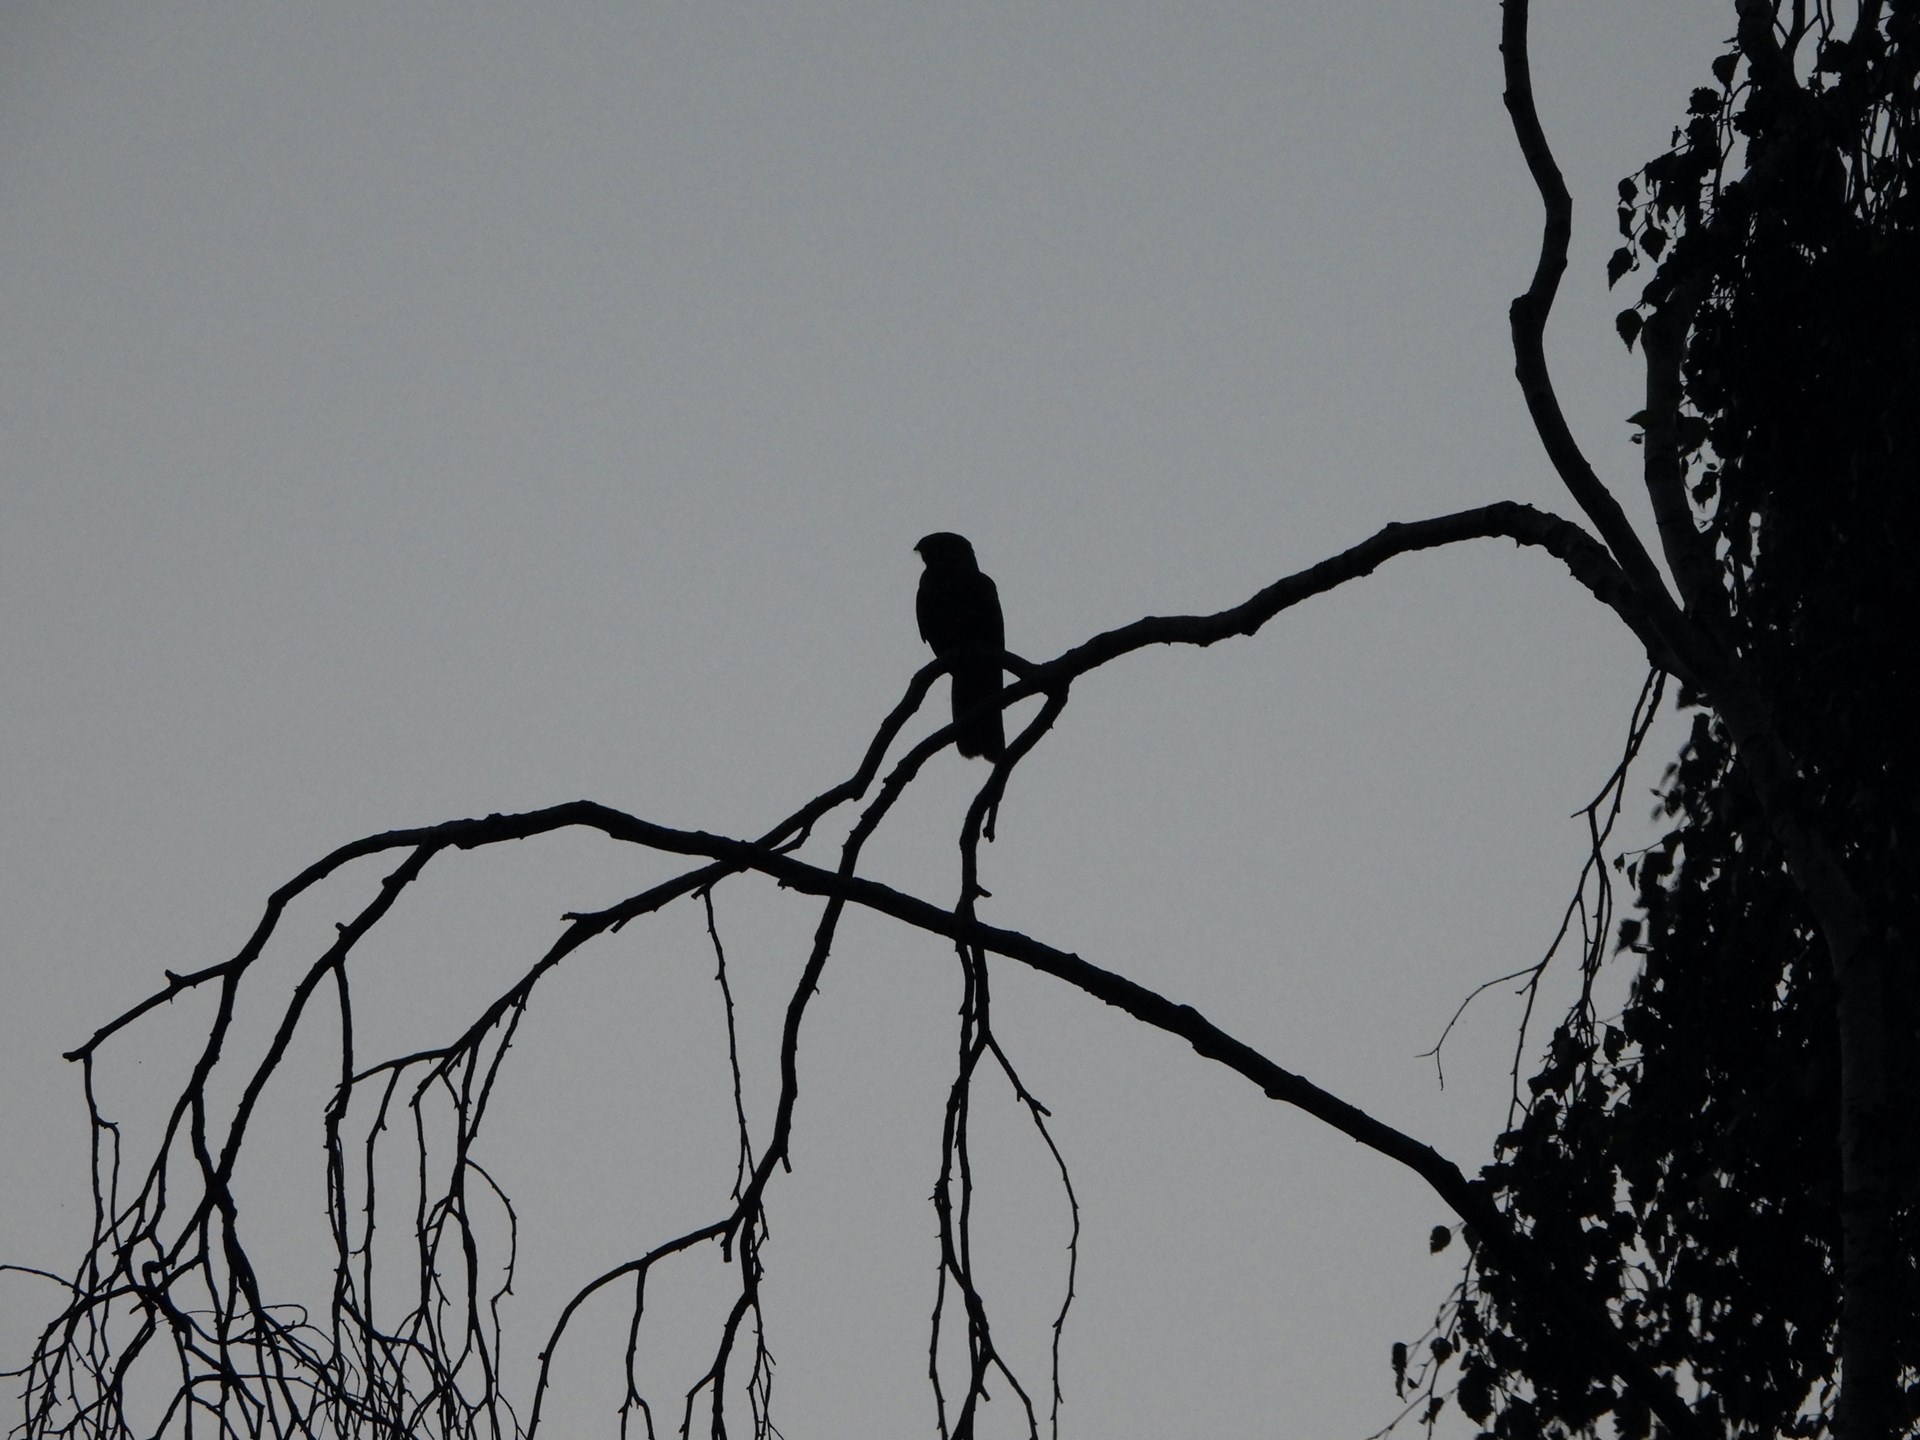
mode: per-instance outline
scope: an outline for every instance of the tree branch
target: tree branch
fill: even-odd
[[[1674,674],[1690,674],[1684,659],[1671,650],[1652,613],[1606,549],[1572,521],[1518,502],[1502,501],[1465,511],[1413,522],[1395,522],[1347,550],[1273,583],[1239,605],[1205,616],[1148,617],[1094,637],[1048,663],[1033,668],[1029,679],[1007,691],[1008,701],[1058,685],[1126,653],[1154,644],[1210,645],[1234,636],[1251,636],[1282,611],[1368,574],[1395,556],[1480,538],[1502,537],[1546,550],[1565,565],[1572,577],[1623,620],[1647,648],[1654,663]]]
[[[1155,644],[1208,646],[1236,636],[1252,636],[1277,615],[1311,598],[1368,575],[1392,557],[1475,539],[1503,537],[1548,551],[1598,600],[1612,609],[1645,645],[1654,664],[1691,682],[1699,678],[1668,646],[1655,619],[1606,549],[1572,521],[1521,503],[1502,501],[1468,510],[1412,522],[1395,522],[1345,551],[1277,581],[1236,606],[1206,615],[1145,618],[1095,636],[1043,665],[1016,662],[1023,679],[1003,692],[1003,704],[1066,687],[1073,679],[1126,654]],[[430,828],[376,834],[341,846],[274,891],[252,936],[233,958],[188,974],[166,973],[166,985],[104,1025],[64,1057],[79,1062],[139,1017],[208,981],[227,980],[257,959],[291,901],[351,862],[440,831]],[[772,849],[796,847],[827,812],[867,791],[892,743],[944,668],[937,660],[916,673],[899,703],[882,721],[855,775],[827,790],[766,832],[755,844]],[[725,877],[727,867],[690,872],[587,919],[612,928]],[[949,725],[922,742],[889,785],[897,791],[916,763],[951,738]],[[1016,759],[1032,744],[1030,739],[1008,758]],[[589,936],[581,935],[564,946],[569,951]],[[498,1006],[475,1031],[499,1017]]]
[[[1213,1024],[1195,1009],[1022,933],[985,924],[872,880],[818,867],[755,842],[662,826],[590,801],[577,801],[541,810],[457,821],[370,838],[359,846],[472,849],[578,826],[648,848],[720,862],[737,871],[756,871],[798,892],[862,906],[934,935],[1002,955],[1064,981],[1148,1024],[1186,1040],[1196,1052],[1240,1074],[1272,1098],[1293,1105],[1419,1175],[1475,1232],[1505,1267],[1528,1282],[1542,1305],[1574,1327],[1580,1338],[1606,1356],[1613,1371],[1679,1436],[1704,1433],[1669,1383],[1633,1352],[1596,1303],[1587,1301],[1580,1276],[1553,1264],[1490,1203],[1486,1190],[1429,1147],[1287,1070]]]
[[[1436,1153],[1269,1061],[1189,1009],[1066,953],[974,920],[969,899],[980,891],[971,856],[1012,770],[1059,717],[1075,677],[1155,643],[1207,645],[1256,631],[1291,606],[1368,574],[1394,555],[1497,535],[1544,549],[1636,632],[1665,669],[1677,667],[1636,592],[1604,547],[1573,522],[1510,501],[1389,527],[1338,555],[1273,583],[1239,604],[1209,615],[1146,618],[1097,636],[1041,666],[1007,657],[1021,682],[1005,691],[1003,703],[1042,693],[1047,703],[1014,739],[969,809],[963,840],[963,903],[951,911],[856,876],[859,849],[926,761],[952,740],[950,725],[917,742],[888,772],[877,797],[865,806],[832,871],[792,856],[824,814],[874,785],[894,741],[942,668],[937,661],[920,671],[878,729],[853,777],[816,797],[757,841],[670,829],[584,800],[521,815],[498,815],[370,836],[342,846],[275,891],[247,943],[233,959],[191,974],[168,974],[166,987],[101,1028],[72,1055],[85,1064],[109,1037],[164,1002],[209,981],[218,981],[220,1012],[184,1106],[206,1187],[188,1229],[204,1228],[213,1211],[241,1282],[250,1281],[234,1229],[226,1182],[253,1098],[271,1065],[256,1071],[218,1157],[204,1132],[203,1073],[218,1058],[238,987],[296,897],[352,861],[401,847],[412,853],[361,918],[309,972],[275,1039],[278,1057],[311,989],[330,973],[342,983],[346,951],[432,858],[449,849],[471,849],[577,826],[706,863],[605,910],[577,915],[537,964],[453,1044],[357,1072],[343,1056],[343,1085],[328,1113],[336,1123],[353,1085],[385,1069],[389,1099],[403,1067],[420,1061],[455,1100],[461,1164],[512,1027],[538,979],[586,940],[736,873],[753,870],[826,901],[807,967],[792,997],[781,1041],[781,1098],[773,1134],[717,1232],[724,1255],[740,1246],[743,1315],[757,1307],[756,1219],[764,1189],[785,1161],[785,1139],[797,1090],[798,1026],[845,904],[851,901],[956,941],[967,954],[1000,953],[1053,975],[1186,1040],[1200,1052],[1420,1174],[1585,1347],[1610,1356],[1616,1372],[1681,1434],[1687,1410],[1609,1325],[1603,1307],[1571,1298],[1585,1293],[1576,1267],[1561,1273],[1495,1209],[1485,1191]],[[458,1173],[428,1229],[450,1226],[453,1242],[472,1249]],[[473,1093],[482,1035],[501,1022],[509,1023],[478,1094]],[[456,1403],[447,1371],[434,1379],[435,1403]],[[424,1296],[406,1324],[433,1329]],[[423,1274],[435,1274],[437,1241],[420,1231],[428,1251]],[[388,1348],[410,1342],[375,1336],[366,1320],[364,1340]],[[467,1324],[479,1323],[477,1300],[468,1295]],[[980,1337],[980,1359],[997,1364],[988,1341]],[[471,1291],[475,1268],[469,1254],[461,1266]],[[248,1288],[249,1309],[261,1316],[263,1301]],[[478,1339],[469,1349],[489,1360],[490,1347]],[[164,1183],[157,1166],[148,1187]]]
[[[1664,647],[1683,654],[1692,647],[1679,641],[1671,597],[1656,566],[1614,496],[1600,481],[1572,435],[1558,399],[1544,352],[1544,331],[1566,263],[1571,233],[1572,201],[1541,125],[1533,95],[1527,37],[1529,15],[1528,0],[1503,0],[1501,48],[1506,86],[1503,97],[1519,147],[1545,207],[1540,251],[1528,289],[1511,303],[1510,320],[1517,378],[1534,425],[1559,478],[1593,524],[1666,639]]]

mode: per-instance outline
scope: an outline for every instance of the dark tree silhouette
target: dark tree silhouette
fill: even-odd
[[[1694,1413],[1726,1435],[1904,1435],[1920,1420],[1920,1285],[1916,1285],[1916,1073],[1920,1035],[1913,971],[1920,869],[1913,842],[1920,778],[1911,717],[1920,590],[1911,558],[1920,542],[1920,193],[1915,171],[1920,6],[1741,3],[1733,46],[1714,65],[1671,149],[1621,186],[1622,246],[1609,274],[1653,265],[1641,302],[1619,318],[1647,358],[1646,473],[1669,563],[1707,667],[1679,672],[1697,716],[1661,794],[1674,828],[1623,867],[1640,902],[1617,936],[1640,967],[1630,1003],[1604,1024],[1586,996],[1564,1022],[1487,1179],[1518,1225],[1591,1284],[1640,1352],[1695,1388]],[[1483,1257],[1442,1328],[1440,1354],[1462,1345],[1460,1403],[1502,1437],[1586,1431],[1611,1412],[1624,1436],[1646,1435],[1650,1418],[1527,1302],[1524,1282]],[[1598,932],[1587,956],[1589,984],[1603,957]]]
[[[1467,1275],[1422,1349],[1393,1356],[1426,1419],[1449,1399],[1497,1435],[1815,1433],[1881,1440],[1912,1428],[1920,1341],[1914,1306],[1914,758],[1901,700],[1911,692],[1915,457],[1920,454],[1912,157],[1920,3],[1860,3],[1845,27],[1820,0],[1738,0],[1738,36],[1669,152],[1623,189],[1621,276],[1642,261],[1654,267],[1643,299],[1620,323],[1648,365],[1643,457],[1665,573],[1571,438],[1545,360],[1543,332],[1567,255],[1571,204],[1538,119],[1528,71],[1526,0],[1505,0],[1501,42],[1513,128],[1546,208],[1538,265],[1510,315],[1518,378],[1540,440],[1587,524],[1510,502],[1390,527],[1218,614],[1136,620],[1040,663],[1004,656],[1017,683],[963,701],[957,650],[1000,645],[972,620],[957,639],[920,614],[937,656],[878,725],[857,772],[753,840],[667,827],[589,802],[384,833],[343,846],[282,886],[239,955],[168,982],[71,1053],[86,1077],[96,1145],[94,1240],[24,1369],[24,1437],[243,1434],[464,1436],[539,1431],[554,1357],[591,1297],[627,1293],[629,1376],[654,1271],[683,1251],[717,1249],[736,1277],[706,1371],[677,1404],[681,1432],[773,1434],[761,1314],[767,1195],[788,1160],[805,1014],[850,904],[953,942],[966,986],[934,1199],[941,1271],[929,1366],[942,1436],[969,1437],[988,1386],[1014,1394],[1035,1436],[1058,1400],[1019,1377],[998,1348],[973,1261],[969,1100],[982,1073],[1004,1074],[1045,1138],[1048,1120],[994,1037],[989,956],[1041,970],[1130,1015],[1413,1171],[1456,1213],[1470,1243]],[[1544,549],[1643,643],[1655,667],[1619,767],[1589,812],[1594,850],[1574,906],[1588,988],[1517,1101],[1494,1165],[1477,1177],[1257,1052],[1186,1004],[976,914],[978,848],[1004,791],[1067,705],[1075,679],[1155,645],[1213,646],[1407,553],[1495,536]],[[490,1253],[487,1211],[513,1212],[474,1152],[505,1054],[536,987],[572,951],[670,905],[749,873],[821,901],[812,947],[786,1003],[773,1124],[756,1136],[746,1119],[723,948],[713,941],[728,1012],[740,1159],[731,1192],[702,1219],[587,1283],[556,1315],[534,1392],[515,1410],[502,1380],[497,1308],[515,1258]],[[680,874],[606,909],[569,915],[557,941],[443,1047],[371,1059],[354,1048],[354,951],[430,864],[452,853],[571,828],[694,862]],[[234,1199],[233,1179],[265,1089],[310,1013],[325,1008],[339,1017],[338,1081],[324,1119],[333,1279],[324,1315],[289,1308],[263,1279]],[[963,823],[959,903],[938,905],[861,875],[864,848],[930,757],[951,742],[994,761]],[[202,990],[217,1002],[203,1047],[144,1165],[124,1162],[119,1131],[91,1101],[95,1057],[161,1005]],[[307,967],[250,1070],[233,1057],[242,991],[291,902],[354,860],[392,853],[381,890]],[[1629,866],[1643,913],[1614,929],[1606,845],[1646,723],[1670,677],[1699,716],[1663,794],[1674,831]],[[1623,1015],[1599,1017],[1590,989],[1616,933],[1640,978]],[[955,722],[891,757],[903,729],[942,670],[953,669]],[[1009,742],[986,744],[978,710],[1040,701]],[[803,858],[815,827],[843,806],[854,818],[835,857]],[[655,1433],[654,1401],[630,1379],[621,1422]],[[413,1182],[398,1204],[390,1195],[396,1150]],[[384,1237],[405,1237],[400,1279]]]

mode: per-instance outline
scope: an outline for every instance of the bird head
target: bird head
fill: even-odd
[[[937,532],[924,537],[913,547],[928,565],[963,564],[969,566],[977,565],[972,545],[965,537],[953,532]]]

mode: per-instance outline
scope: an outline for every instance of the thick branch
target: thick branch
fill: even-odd
[[[1735,8],[1738,19],[1736,35],[1741,52],[1746,56],[1757,82],[1773,89],[1778,95],[1798,92],[1800,87],[1793,72],[1792,61],[1783,49],[1775,32],[1775,6],[1772,0],[1736,0]]]
[[[1582,586],[1620,617],[1647,647],[1654,662],[1671,673],[1687,674],[1682,659],[1671,651],[1641,597],[1606,550],[1574,522],[1524,504],[1504,501],[1453,514],[1390,525],[1353,547],[1272,584],[1237,606],[1205,616],[1148,617],[1094,637],[1032,672],[1031,678],[1008,691],[1009,700],[1050,688],[1131,651],[1153,644],[1210,645],[1233,636],[1250,636],[1282,611],[1368,574],[1395,556],[1480,538],[1506,537],[1522,545],[1538,546],[1559,559]]]
[[[1662,670],[1697,681],[1683,661],[1669,649],[1655,620],[1606,550],[1572,521],[1524,504],[1504,501],[1453,514],[1392,524],[1351,548],[1272,584],[1240,604],[1205,616],[1148,617],[1096,636],[1044,665],[1019,665],[1024,679],[1004,692],[1004,704],[1044,691],[1058,691],[1082,674],[1130,652],[1156,644],[1210,645],[1235,636],[1250,636],[1285,609],[1369,574],[1392,557],[1475,539],[1500,537],[1544,549],[1562,562],[1574,579],[1627,623]],[[226,978],[258,958],[288,905],[303,892],[354,861],[431,832],[411,829],[366,837],[334,850],[273,892],[254,932],[236,957],[188,974],[166,973],[167,985],[104,1025],[65,1058],[82,1061],[116,1033],[150,1011],[207,982]],[[854,776],[818,796],[763,835],[757,843],[770,848],[796,846],[818,820],[836,806],[865,792],[878,772],[886,751],[943,667],[937,660],[917,673],[900,703],[885,718]],[[670,881],[631,902],[631,912],[599,917],[616,927],[636,915],[724,877],[725,870],[705,870]]]
[[[1891,1062],[1886,1017],[1892,1004],[1889,986],[1895,943],[1883,916],[1876,915],[1847,871],[1840,848],[1818,822],[1803,779],[1759,698],[1730,677],[1709,697],[1733,739],[1736,753],[1794,882],[1816,919],[1836,981],[1836,1015],[1841,1057],[1842,1284],[1843,1310],[1840,1331],[1841,1387],[1834,1432],[1843,1440],[1875,1440],[1894,1433],[1898,1376],[1894,1345],[1896,1269],[1892,1232],[1895,1156],[1892,1133]]]
[[[1528,0],[1503,0],[1502,53],[1506,87],[1503,98],[1520,148],[1542,200],[1544,213],[1540,251],[1529,289],[1511,303],[1510,320],[1518,381],[1534,425],[1554,468],[1651,611],[1663,603],[1671,610],[1671,599],[1655,565],[1614,496],[1598,478],[1573,436],[1557,397],[1544,353],[1544,330],[1566,262],[1571,233],[1572,200],[1543,131],[1534,100],[1527,43]]]

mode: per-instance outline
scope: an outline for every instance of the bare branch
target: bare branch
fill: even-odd
[[[686,1233],[656,1247],[645,1255],[616,1266],[582,1287],[564,1306],[539,1357],[540,1366],[527,1431],[528,1440],[532,1440],[540,1425],[544,1400],[550,1384],[552,1360],[567,1327],[580,1306],[602,1289],[618,1280],[631,1276],[641,1285],[654,1266],[661,1260],[710,1240],[719,1239],[731,1222],[722,1220]]]
[[[1435,1151],[1285,1069],[1213,1024],[1192,1008],[1026,935],[970,919],[869,879],[826,870],[746,840],[661,826],[591,802],[579,801],[538,811],[453,822],[417,831],[391,833],[389,844],[473,848],[576,826],[598,830],[610,837],[672,853],[703,856],[738,869],[757,871],[796,891],[828,898],[836,906],[852,902],[960,944],[1003,955],[1070,984],[1140,1020],[1185,1040],[1200,1054],[1242,1074],[1270,1097],[1293,1105],[1419,1175],[1512,1271],[1530,1283],[1541,1303],[1576,1327],[1583,1339],[1608,1357],[1616,1373],[1679,1435],[1700,1434],[1699,1427],[1666,1380],[1634,1354],[1596,1306],[1586,1305],[1578,1276],[1550,1264],[1491,1204],[1484,1189]],[[771,1147],[749,1192],[763,1185],[780,1147]]]
[[[1620,617],[1646,645],[1655,663],[1672,673],[1687,673],[1682,657],[1672,653],[1651,610],[1603,546],[1570,520],[1517,502],[1502,501],[1469,510],[1413,522],[1389,524],[1366,541],[1270,585],[1238,606],[1206,616],[1149,617],[1094,637],[1047,664],[1035,667],[1030,679],[1008,689],[1009,700],[1049,688],[1129,652],[1153,644],[1210,645],[1234,636],[1251,636],[1276,615],[1312,597],[1369,574],[1395,556],[1476,539],[1500,537],[1544,549],[1564,564],[1573,578]]]
[[[1503,0],[1501,48],[1506,85],[1503,97],[1519,146],[1545,207],[1540,251],[1529,287],[1510,306],[1510,321],[1518,381],[1537,432],[1559,478],[1594,526],[1672,649],[1688,650],[1676,640],[1672,601],[1657,568],[1614,496],[1600,481],[1572,435],[1558,398],[1544,354],[1544,331],[1566,263],[1571,234],[1572,201],[1541,125],[1533,95],[1527,37],[1529,0]]]
[[[1421,1174],[1587,1346],[1619,1357],[1618,1371],[1658,1410],[1673,1402],[1608,1325],[1448,1161],[1252,1052],[1192,1011],[1063,952],[977,922],[978,854],[1013,769],[1055,724],[1077,676],[1152,644],[1208,645],[1257,630],[1288,607],[1370,573],[1392,556],[1495,535],[1545,549],[1635,630],[1667,667],[1676,666],[1633,588],[1604,548],[1569,520],[1508,502],[1386,529],[1213,615],[1149,617],[1093,638],[1043,665],[1005,657],[1020,679],[1001,702],[1045,696],[969,806],[961,837],[961,898],[948,910],[858,877],[862,848],[928,760],[952,741],[950,725],[917,742],[880,777],[889,749],[943,667],[926,666],[879,727],[857,772],[754,841],[662,827],[590,802],[390,832],[341,847],[275,891],[251,937],[234,959],[167,983],[72,1052],[90,1076],[94,1051],[123,1027],[187,990],[215,980],[219,1009],[139,1196],[120,1210],[117,1135],[93,1107],[97,1175],[110,1158],[115,1176],[98,1182],[96,1241],[75,1302],[42,1343],[44,1365],[77,1364],[93,1376],[93,1405],[117,1408],[126,1371],[148,1340],[173,1335],[188,1407],[267,1406],[249,1424],[294,1424],[323,1405],[376,1425],[404,1420],[456,1434],[499,1421],[507,1401],[498,1391],[499,1301],[513,1283],[510,1252],[498,1286],[485,1294],[468,1181],[513,1212],[473,1159],[480,1123],[512,1036],[538,980],[590,939],[748,870],[826,900],[781,1028],[778,1095],[771,1132],[755,1155],[741,1108],[738,1055],[731,1055],[741,1148],[730,1212],[671,1247],[714,1238],[738,1274],[740,1290],[708,1376],[687,1398],[710,1386],[715,1433],[722,1429],[731,1348],[751,1323],[752,1367],[745,1384],[756,1435],[763,1433],[770,1362],[758,1302],[766,1188],[785,1166],[799,1088],[799,1032],[849,901],[955,941],[969,985],[959,1069],[950,1101],[941,1219],[944,1269],[964,1310],[968,1377],[951,1435],[967,1436],[990,1373],[1004,1377],[1038,1436],[1037,1407],[996,1348],[969,1254],[968,1093],[982,1056],[994,1055],[1045,1134],[1042,1107],[1027,1094],[990,1030],[988,953],[1004,954],[1101,996]],[[369,1065],[355,1060],[346,962],[354,946],[434,857],[573,827],[701,862],[687,872],[599,912],[572,914],[549,949],[451,1043]],[[261,1089],[287,1049],[316,988],[332,978],[341,1022],[340,1078],[327,1109],[328,1220],[336,1252],[330,1359],[267,1308],[240,1240],[229,1178]],[[263,1061],[252,1069],[223,1135],[208,1135],[206,1082],[234,1017],[237,991],[295,898],[352,862],[393,849],[407,857],[297,984]],[[418,1158],[412,1225],[420,1288],[396,1327],[374,1322],[375,1146],[407,1073],[418,1076],[408,1103]],[[831,808],[868,794],[832,870],[800,861],[793,853]],[[378,1101],[356,1177],[363,1212],[353,1233],[343,1123],[360,1083],[374,1082]],[[174,1137],[188,1144],[200,1181],[187,1224],[170,1239],[161,1232]],[[451,1171],[430,1180],[426,1100],[451,1106]],[[107,1340],[105,1307],[130,1294],[140,1328],[130,1344]],[[646,1271],[627,1266],[590,1283],[562,1313],[553,1344],[582,1300],[617,1278],[634,1277],[637,1329]],[[205,1327],[169,1292],[190,1281],[211,1322]],[[651,1410],[635,1392],[630,1365],[621,1422],[636,1407],[651,1427]],[[37,1373],[42,1409],[54,1402],[50,1367]],[[724,956],[709,909],[709,926],[726,1004]],[[246,1378],[261,1367],[273,1376],[255,1393]],[[1052,1410],[1059,1406],[1057,1318]],[[477,1400],[459,1377],[476,1375]]]

